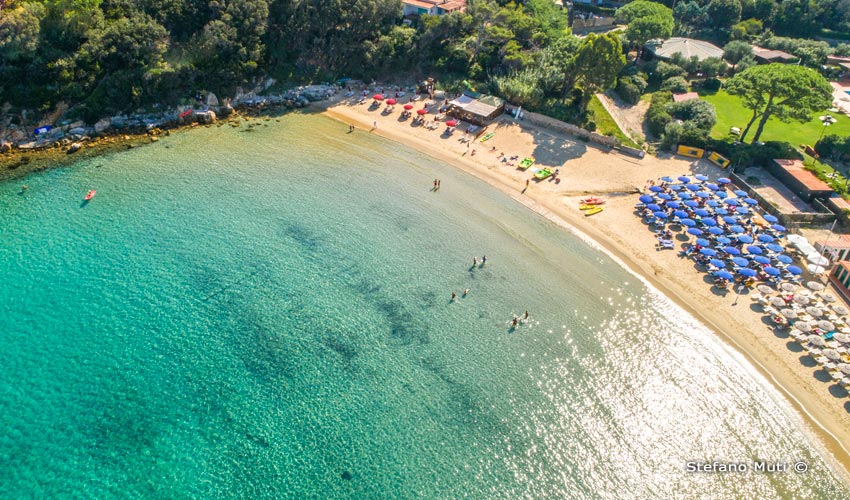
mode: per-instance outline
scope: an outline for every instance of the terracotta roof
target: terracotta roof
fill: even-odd
[[[466,5],[466,0],[449,0],[437,6],[441,9],[448,11],[463,10]]]
[[[690,100],[695,99],[699,99],[698,93],[694,92],[689,92],[681,94],[673,94],[673,98],[674,102],[681,102]]]
[[[435,6],[433,2],[429,2],[418,0],[402,0],[402,3],[425,9],[430,9]]]
[[[839,248],[850,248],[850,236],[846,235],[841,235],[840,238],[835,238],[827,240],[818,241],[815,243],[822,248],[826,247],[838,249]]]
[[[795,56],[786,52],[778,50],[773,50],[762,48],[757,46],[753,46],[753,54],[756,58],[760,58],[766,60],[780,59],[781,60],[796,60],[799,59]]]
[[[798,160],[778,159],[774,159],[773,161],[796,179],[802,183],[806,189],[813,191],[832,191],[832,188],[827,184],[816,177],[812,172],[805,170],[802,161]]]

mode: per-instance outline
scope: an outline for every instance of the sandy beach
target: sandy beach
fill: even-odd
[[[346,133],[349,124],[356,126],[355,134],[374,133],[404,144],[433,157],[441,163],[457,167],[489,183],[535,211],[563,226],[595,241],[617,260],[665,294],[717,333],[722,340],[739,352],[782,392],[800,413],[805,430],[815,434],[834,458],[836,467],[846,482],[850,483],[850,399],[830,392],[830,385],[815,378],[815,369],[801,363],[807,353],[791,350],[797,344],[785,333],[777,333],[764,322],[764,314],[746,295],[716,294],[690,260],[678,258],[676,250],[657,250],[656,240],[633,210],[639,194],[649,179],[700,173],[715,179],[723,176],[722,170],[707,161],[666,156],[638,159],[605,150],[547,127],[533,125],[529,114],[523,122],[504,115],[486,130],[496,134],[486,142],[461,143],[464,133],[461,128],[450,135],[444,135],[446,127],[442,122],[432,130],[411,124],[411,118],[400,119],[404,98],[390,114],[385,113],[386,106],[371,107],[371,99],[364,104],[338,97],[337,102],[325,103],[324,113],[342,122],[339,133]],[[531,174],[501,161],[500,152],[507,158],[534,156],[536,167],[559,169],[560,184],[550,180],[536,181]],[[585,218],[577,200],[587,195],[603,195],[607,200],[604,212]],[[690,239],[678,232],[677,249]],[[432,106],[428,119],[434,119]],[[416,102],[416,110],[424,106]]]

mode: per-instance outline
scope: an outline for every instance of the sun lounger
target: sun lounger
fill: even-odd
[[[663,239],[659,239],[658,242],[658,246],[663,249],[673,249],[675,248],[674,243],[672,240]]]

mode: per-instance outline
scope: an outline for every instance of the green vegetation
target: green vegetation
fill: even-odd
[[[624,145],[639,149],[641,147],[623,132],[599,100],[594,94],[587,106],[588,114],[592,116],[592,120],[596,127],[596,132],[602,134],[612,136],[618,139]]]
[[[818,117],[824,114],[825,110],[810,113],[808,121],[801,123],[786,123],[774,118],[769,118],[761,138],[762,141],[781,141],[790,143],[796,147],[802,144],[813,145],[824,132],[824,127]],[[701,98],[713,104],[717,114],[717,122],[711,131],[711,137],[718,139],[730,139],[729,131],[731,127],[737,127],[743,129],[753,114],[743,106],[739,98],[722,90],[716,93],[702,93]],[[850,135],[850,117],[837,113],[831,115],[838,120],[826,129],[826,133],[842,136]]]

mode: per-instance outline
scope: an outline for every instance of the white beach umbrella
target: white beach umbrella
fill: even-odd
[[[836,314],[841,315],[847,315],[850,311],[846,310],[848,309],[841,305],[837,305],[832,307],[832,309]]]
[[[815,317],[820,317],[824,315],[824,311],[820,308],[812,306],[810,306],[806,308],[806,312],[812,316]]]
[[[836,333],[833,338],[837,341],[841,343],[848,344],[850,344],[850,335],[848,335],[844,333]]]
[[[850,375],[850,364],[844,363],[842,363],[838,365],[838,369],[843,373],[847,375]]]
[[[840,360],[840,353],[839,353],[833,349],[826,349],[822,351],[822,354],[829,359],[834,361],[836,360]]]
[[[792,283],[787,282],[783,283],[782,283],[781,287],[783,291],[789,292],[793,292],[797,290],[798,286]]]
[[[795,303],[805,306],[806,305],[810,302],[809,298],[803,295],[796,294],[793,300],[794,300]]]
[[[798,329],[803,332],[807,333],[811,331],[813,328],[811,324],[805,321],[799,321],[794,324],[794,327]]]
[[[820,320],[817,324],[818,327],[823,330],[827,331],[831,331],[835,330],[835,327],[833,323],[829,321],[825,320]]]
[[[786,304],[784,299],[780,297],[774,297],[770,299],[770,304],[775,307],[784,307]]]
[[[819,282],[814,281],[810,281],[806,283],[806,285],[809,289],[816,291],[821,291],[825,288],[823,284]]]
[[[822,299],[826,302],[831,303],[836,301],[836,299],[833,295],[827,294],[826,294],[822,296]]]
[[[808,264],[806,267],[809,272],[815,275],[823,274],[826,270],[826,268],[822,266],[812,264]]]
[[[768,295],[774,293],[776,290],[766,285],[761,284],[757,286],[758,291],[763,294]]]
[[[814,252],[805,256],[806,260],[811,264],[818,266],[829,266],[829,259],[818,253]]]
[[[780,313],[784,316],[789,319],[796,319],[798,316],[796,312],[793,309],[787,308],[780,310]]]
[[[825,341],[821,336],[817,335],[810,335],[808,338],[808,342],[813,345],[818,346],[823,346],[827,343]]]

